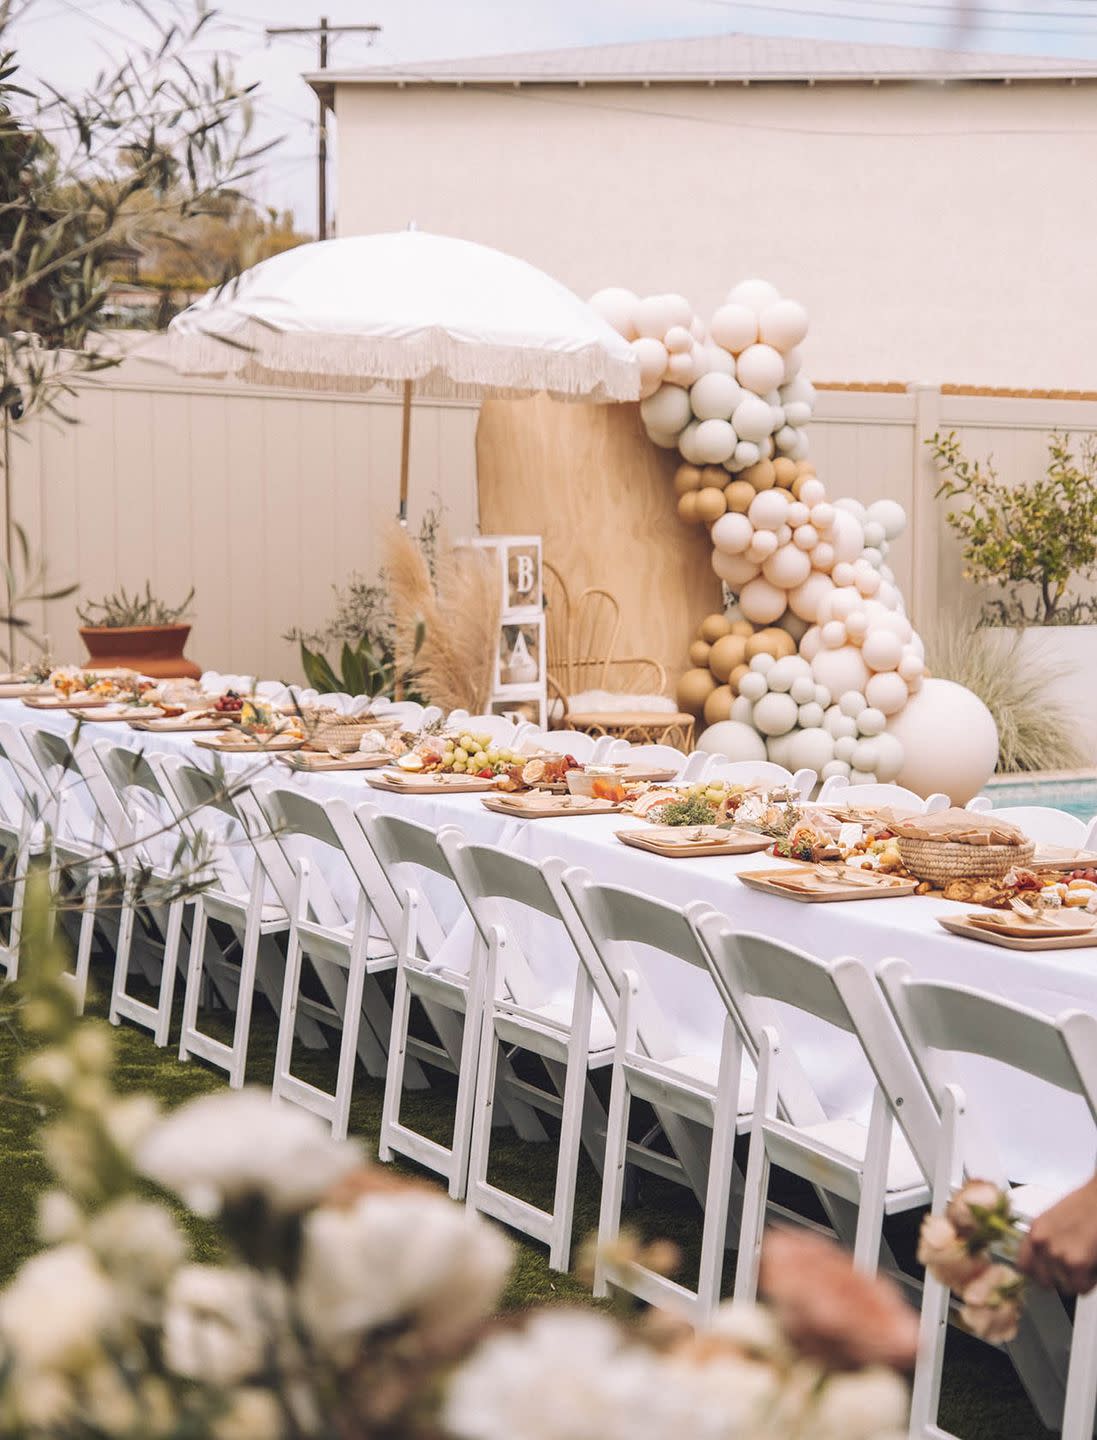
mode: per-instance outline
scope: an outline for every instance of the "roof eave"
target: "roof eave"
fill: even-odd
[[[826,84],[863,84],[867,85],[966,82],[987,83],[1073,84],[1097,81],[1097,72],[1067,72],[935,71],[900,73],[831,72],[815,75],[799,72],[702,75],[692,74],[605,74],[573,75],[513,74],[509,75],[457,74],[434,75],[410,72],[406,75],[372,74],[368,71],[329,71],[306,73],[303,78],[329,104],[334,88],[341,85],[399,89],[422,86],[453,88],[544,86],[559,87],[685,85],[711,86],[726,85],[798,84],[810,87]]]

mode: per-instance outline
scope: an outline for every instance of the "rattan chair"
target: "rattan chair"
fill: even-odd
[[[654,711],[644,700],[668,694],[665,668],[652,658],[619,656],[616,652],[621,630],[620,606],[612,593],[596,586],[585,589],[573,600],[560,573],[546,561],[544,568],[547,668],[550,717],[554,727],[573,727],[596,735],[611,734],[634,741],[668,743],[686,751],[692,748],[693,718],[672,709]],[[575,711],[571,698],[590,691],[606,691],[616,696],[636,698],[636,705],[602,712]]]

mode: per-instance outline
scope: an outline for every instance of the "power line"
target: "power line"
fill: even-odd
[[[720,8],[727,11],[749,10],[770,14],[779,14],[815,20],[832,20],[851,21],[867,24],[931,29],[938,32],[948,28],[939,20],[911,17],[905,18],[868,15],[864,13],[812,10],[775,3],[770,0],[693,0],[693,2]],[[1095,32],[1034,25],[1007,25],[994,21],[977,20],[974,28],[1006,33],[1032,34],[1076,38],[1092,38]],[[1076,19],[1097,20],[1097,16],[1085,15]]]

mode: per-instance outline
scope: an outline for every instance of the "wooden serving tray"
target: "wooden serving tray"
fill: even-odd
[[[1024,868],[1036,871],[1045,869],[1062,870],[1097,868],[1097,852],[1050,844],[1037,844],[1036,852],[1032,860]]]
[[[461,774],[442,777],[435,774],[421,775],[389,770],[381,774],[369,777],[366,782],[374,788],[400,794],[421,795],[484,793],[497,790],[494,781]]]
[[[26,681],[5,681],[0,683],[0,699],[6,699],[25,698],[29,696],[40,695],[44,697],[49,693],[49,687]]]
[[[234,733],[223,741],[219,739],[197,739],[193,742],[196,746],[223,753],[260,754],[297,750],[301,748],[304,742],[300,739],[291,739],[274,736],[264,741],[253,741],[242,735]]]
[[[280,756],[280,761],[295,771],[305,771],[319,773],[355,772],[391,766],[391,756],[354,752],[337,757],[327,753],[303,749],[293,754]]]
[[[505,794],[485,797],[481,802],[485,808],[494,812],[521,819],[554,818],[569,818],[587,815],[603,815],[617,813],[620,808],[618,804],[605,800],[571,796],[556,796],[543,792],[531,792],[528,796],[516,796]]]
[[[106,697],[97,697],[90,699],[75,701],[57,695],[39,696],[30,695],[23,698],[23,704],[31,708],[47,710],[67,710],[71,711],[95,708],[117,703],[117,701]]]
[[[915,880],[901,880],[877,876],[867,880],[853,879],[839,867],[807,865],[800,865],[790,869],[738,872],[737,879],[754,889],[804,903],[823,903],[841,901],[892,898],[914,894],[919,882]]]
[[[131,724],[138,723],[148,723],[138,718],[145,714],[153,719],[160,713],[153,707],[141,707],[130,705],[116,707],[116,713],[107,713],[101,710],[93,717],[95,724],[122,722]]]
[[[617,831],[616,838],[626,845],[669,858],[680,858],[751,854],[765,850],[772,843],[767,837],[740,830],[724,830],[716,826],[686,826],[678,827],[653,825],[649,827]]]
[[[972,915],[946,916],[938,915],[937,920],[940,925],[951,933],[967,938],[1009,949],[1021,951],[1038,951],[1068,948],[1085,948],[1097,946],[1097,924],[1086,934],[1038,935],[1031,936],[1006,934],[989,929],[984,925],[972,922]]]
[[[210,731],[221,731],[231,728],[231,722],[226,720],[217,720],[207,719],[185,722],[179,717],[163,717],[144,720],[138,719],[129,721],[131,728],[139,731],[157,733],[184,733]]]

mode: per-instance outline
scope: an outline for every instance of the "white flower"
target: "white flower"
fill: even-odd
[[[685,1357],[672,1357],[664,1363],[664,1401],[671,1410],[669,1434],[700,1440],[730,1440],[731,1436],[755,1437],[760,1431],[760,1421],[770,1418],[782,1397],[782,1376],[772,1365],[728,1354],[697,1364]],[[797,1403],[794,1414],[803,1408]]]
[[[33,1370],[26,1372],[16,1368],[6,1383],[7,1399],[12,1409],[22,1422],[33,1430],[48,1432],[70,1419],[75,1408],[75,1398],[70,1384],[56,1372]]]
[[[177,1272],[167,1290],[163,1327],[163,1350],[166,1367],[180,1376],[223,1387],[233,1386],[261,1371],[280,1324],[280,1308],[276,1298],[253,1271],[190,1264]]]
[[[442,1345],[459,1337],[493,1308],[512,1260],[509,1245],[498,1230],[442,1195],[410,1188],[366,1193],[347,1208],[319,1207],[306,1218],[297,1293],[302,1318],[317,1343],[343,1364],[352,1360],[362,1335],[379,1326],[403,1321],[416,1326],[425,1344]]]
[[[79,1207],[65,1191],[58,1189],[50,1189],[39,1196],[37,1208],[39,1237],[48,1246],[77,1238],[82,1228],[83,1216]]]
[[[106,1270],[118,1281],[137,1291],[156,1292],[162,1289],[187,1256],[187,1243],[171,1212],[162,1204],[127,1196],[95,1215],[87,1227],[86,1240]]]
[[[143,1417],[139,1399],[129,1378],[111,1362],[105,1361],[92,1367],[84,1377],[80,1408],[95,1430],[111,1435],[123,1435],[137,1431]]]
[[[116,1331],[121,1318],[118,1295],[90,1252],[81,1245],[70,1243],[39,1253],[24,1263],[0,1297],[0,1335],[18,1365],[28,1370],[79,1370],[96,1358],[102,1339]]]
[[[113,1096],[99,1111],[105,1128],[113,1144],[126,1155],[133,1154],[160,1117],[160,1110],[156,1101],[147,1095],[134,1095],[119,1099]]]
[[[772,1312],[760,1305],[730,1301],[720,1305],[704,1328],[702,1334],[709,1334],[729,1342],[746,1353],[772,1357],[786,1354],[788,1348],[782,1332]]]
[[[873,1440],[885,1433],[905,1431],[909,1407],[909,1394],[905,1382],[893,1370],[877,1367],[858,1372],[832,1375],[826,1380],[811,1419],[808,1431],[814,1440]]]
[[[211,1428],[212,1440],[278,1440],[285,1430],[282,1411],[271,1392],[257,1387],[242,1387],[233,1393],[227,1410],[215,1419]]]
[[[275,1107],[269,1094],[255,1087],[239,1091],[211,1094],[186,1103],[162,1120],[146,1138],[137,1153],[138,1167],[151,1178],[178,1195],[197,1213],[211,1215],[225,1204],[252,1195],[260,1195],[277,1212],[294,1213],[312,1205],[340,1179],[363,1162],[360,1147],[354,1142],[334,1142],[322,1120],[298,1108]]]
[[[500,1333],[489,1338],[453,1376],[442,1414],[443,1425],[458,1440],[602,1440],[664,1440],[675,1433],[668,1422],[669,1398],[664,1366],[656,1354],[628,1344],[622,1331],[607,1317],[587,1311],[551,1310],[535,1313],[522,1330]]]

